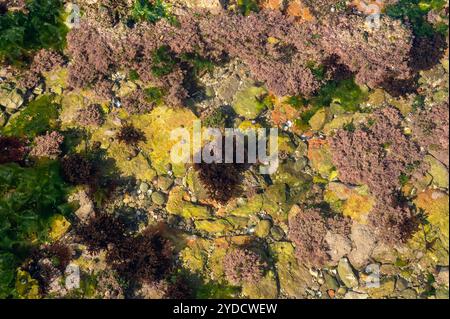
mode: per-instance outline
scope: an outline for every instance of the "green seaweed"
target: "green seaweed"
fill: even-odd
[[[159,77],[165,76],[171,73],[176,65],[176,61],[171,52],[169,46],[161,46],[154,51],[152,55],[153,60],[153,64],[151,69],[154,76]]]
[[[155,104],[156,105],[161,105],[163,101],[164,93],[164,92],[161,88],[155,87],[149,87],[144,90],[145,93],[148,101]]]
[[[329,107],[333,103],[337,104],[346,112],[353,113],[360,110],[360,104],[368,98],[368,92],[363,90],[362,88],[355,83],[353,79],[348,79],[337,82],[335,81],[330,81],[322,87],[316,96],[304,101],[304,105],[309,105],[308,109],[301,113],[300,117],[295,122],[298,127],[303,128],[308,126],[308,123],[312,116],[319,110],[325,107]]]
[[[60,176],[59,163],[54,161],[45,161],[35,167],[25,168],[15,164],[0,165],[0,298],[8,297],[15,292],[13,286],[15,274],[15,270],[26,257],[31,247],[49,240],[49,231],[52,218],[55,214],[67,215],[72,211],[72,207],[68,204],[66,200],[69,189]]]
[[[146,21],[151,23],[155,23],[162,19],[166,19],[173,24],[176,21],[174,16],[169,13],[169,9],[167,4],[162,0],[155,0],[153,3],[147,0],[135,0],[131,13],[132,18],[138,21]]]
[[[196,294],[196,299],[231,299],[236,298],[236,296],[240,291],[239,287],[232,286],[211,281],[202,285],[197,289]]]
[[[53,102],[52,96],[48,95],[44,95],[29,103],[17,116],[13,117],[3,131],[4,135],[27,137],[34,137],[56,127],[56,122],[59,115],[59,105]]]
[[[0,59],[13,64],[23,64],[23,58],[28,56],[35,51],[44,48],[49,48],[57,50],[62,50],[65,45],[68,29],[64,23],[63,18],[63,1],[59,0],[32,0],[27,2],[26,8],[28,12],[8,12],[0,16]]]
[[[239,12],[245,16],[249,15],[252,12],[258,12],[259,10],[258,0],[237,0],[237,6],[239,10]]]
[[[443,26],[442,25],[435,27],[427,21],[427,15],[430,10],[440,10],[446,5],[446,0],[400,0],[398,3],[391,5],[386,8],[386,14],[393,18],[407,20],[412,26],[415,35],[420,36],[432,36],[436,31],[444,34],[447,33],[448,27],[447,25]]]

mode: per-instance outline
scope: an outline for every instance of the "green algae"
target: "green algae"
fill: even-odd
[[[0,60],[5,60],[10,63],[19,64],[24,64],[23,58],[35,51],[44,48],[59,50],[63,49],[65,45],[65,39],[68,29],[64,23],[63,18],[63,2],[60,0],[32,0],[27,2],[26,7],[29,12],[10,12],[0,15]]]
[[[48,95],[44,95],[31,102],[21,111],[13,115],[5,128],[4,127],[3,134],[11,136],[34,137],[47,131],[57,128],[57,122],[59,114],[59,105],[55,103],[52,96]]]

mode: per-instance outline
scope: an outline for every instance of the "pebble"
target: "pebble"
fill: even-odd
[[[146,193],[149,189],[149,185],[146,183],[144,182],[140,184],[139,189],[142,193]]]

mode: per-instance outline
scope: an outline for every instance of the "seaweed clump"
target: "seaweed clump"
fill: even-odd
[[[449,104],[445,102],[426,109],[421,109],[413,116],[412,127],[413,128],[412,132],[419,145],[424,148],[448,166],[449,136]]]
[[[100,105],[96,104],[92,104],[87,107],[79,110],[77,114],[77,122],[82,125],[84,126],[88,125],[97,126],[101,126],[104,122],[104,118],[101,109]]]
[[[21,162],[25,157],[27,153],[28,148],[23,140],[19,138],[15,137],[4,136],[0,136],[0,164],[15,162]]]
[[[145,137],[143,133],[132,125],[130,124],[126,124],[120,128],[120,130],[117,134],[117,139],[121,142],[127,145],[135,146],[136,145],[141,141],[145,141]]]
[[[170,242],[164,238],[159,229],[155,228],[149,228],[134,237],[130,236],[124,236],[123,240],[115,245],[108,253],[107,258],[108,261],[121,277],[127,280],[140,283],[153,283],[162,279],[166,279],[172,269],[173,253],[173,248]]]
[[[225,256],[223,260],[223,264],[226,278],[232,284],[238,285],[243,283],[256,284],[262,279],[265,269],[267,265],[258,254],[248,249],[241,248],[237,248],[229,251]]]
[[[83,156],[79,154],[72,154],[64,157],[61,161],[62,173],[65,180],[72,184],[77,185],[89,185],[95,180],[96,176],[96,170],[92,162]]]
[[[77,235],[83,243],[87,245],[88,249],[95,252],[103,249],[107,249],[109,244],[117,245],[124,239],[126,228],[125,224],[119,219],[105,213],[99,213],[92,217],[91,217],[87,223],[80,225],[77,229]]]
[[[237,163],[237,156],[235,152],[233,155],[233,163],[225,163],[218,161],[214,161],[211,163],[206,163],[203,158],[200,163],[194,164],[194,169],[197,171],[199,179],[205,188],[210,198],[221,204],[226,204],[231,199],[239,195],[242,192],[241,185],[244,179],[243,172],[249,168],[249,163]],[[222,137],[222,156],[225,157],[225,137]],[[233,153],[237,150],[238,142],[235,138],[233,144]],[[210,149],[210,155],[214,157],[214,149]],[[247,153],[244,148],[244,162],[247,157]]]
[[[56,131],[48,132],[44,135],[36,137],[34,141],[35,144],[30,153],[30,155],[38,157],[46,157],[52,159],[56,159],[61,153],[61,145],[64,140],[64,136],[60,133]]]
[[[326,238],[328,232],[339,234],[343,236],[348,236],[350,232],[350,224],[349,220],[338,216],[332,217],[324,217],[318,209],[300,209],[296,214],[289,219],[289,239],[296,245],[295,253],[300,262],[304,262],[315,267],[321,267],[325,265],[331,260],[328,253],[329,247]]]
[[[333,161],[339,172],[340,180],[349,184],[367,184],[372,193],[382,199],[391,194],[402,185],[399,178],[402,173],[407,175],[411,174],[411,169],[420,161],[423,156],[418,146],[403,133],[403,129],[401,125],[402,119],[398,110],[390,107],[376,111],[365,127],[353,130],[339,130],[331,139],[330,143],[333,155]]]
[[[148,97],[146,93],[142,90],[138,89],[121,99],[122,106],[128,113],[132,115],[149,113],[152,109],[153,105],[148,101]]]

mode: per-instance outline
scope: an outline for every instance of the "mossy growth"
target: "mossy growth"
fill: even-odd
[[[44,133],[52,129],[56,128],[57,121],[59,114],[59,105],[53,102],[52,96],[48,95],[44,95],[31,102],[19,113],[13,116],[6,127],[3,129],[3,133],[8,136],[30,137],[31,138]]]
[[[65,40],[68,29],[64,23],[63,18],[63,1],[59,0],[29,0],[26,5],[27,13],[20,11],[8,12],[4,14],[0,15],[0,59],[13,64],[23,64],[24,60],[37,50],[44,48],[49,48],[57,50],[63,50],[66,40]]]
[[[259,5],[258,0],[237,0],[237,6],[240,13],[246,16],[250,14],[252,12],[258,12],[259,10]]]
[[[434,26],[427,21],[427,14],[432,10],[438,11],[443,9],[448,1],[445,0],[400,0],[395,4],[391,5],[386,8],[386,14],[393,18],[407,20],[412,26],[414,33],[418,36],[431,36],[436,32],[442,33],[444,36],[448,31],[448,25],[442,24]]]
[[[171,73],[174,69],[177,62],[170,49],[168,46],[161,46],[154,51],[152,55],[153,64],[151,69],[154,76],[159,77],[165,76]]]
[[[53,216],[58,215],[66,216],[72,211],[72,207],[67,203],[66,199],[69,189],[60,176],[60,171],[58,163],[53,161],[46,161],[35,167],[25,168],[15,164],[0,165],[0,284],[0,298],[11,296],[15,294],[13,285],[15,274],[15,270],[27,255],[31,247],[38,244],[49,240],[49,235]]]
[[[158,106],[159,104],[160,106],[163,102],[164,92],[161,88],[155,87],[149,87],[144,90],[144,91],[147,101]]]
[[[166,19],[170,22],[173,23],[177,22],[174,16],[170,14],[168,5],[162,0],[148,1],[150,0],[135,0],[134,4],[131,11],[131,17],[136,21],[146,21],[151,23],[155,23],[162,19]]]
[[[220,283],[218,282],[210,281],[205,283],[198,288],[196,292],[196,299],[231,299],[236,298],[239,293],[241,289],[238,287]]]
[[[202,74],[206,72],[212,72],[212,71],[214,67],[214,63],[206,58],[203,57],[196,53],[185,53],[180,56],[181,61],[185,62],[192,66],[192,70],[193,70],[195,76],[201,75]]]

